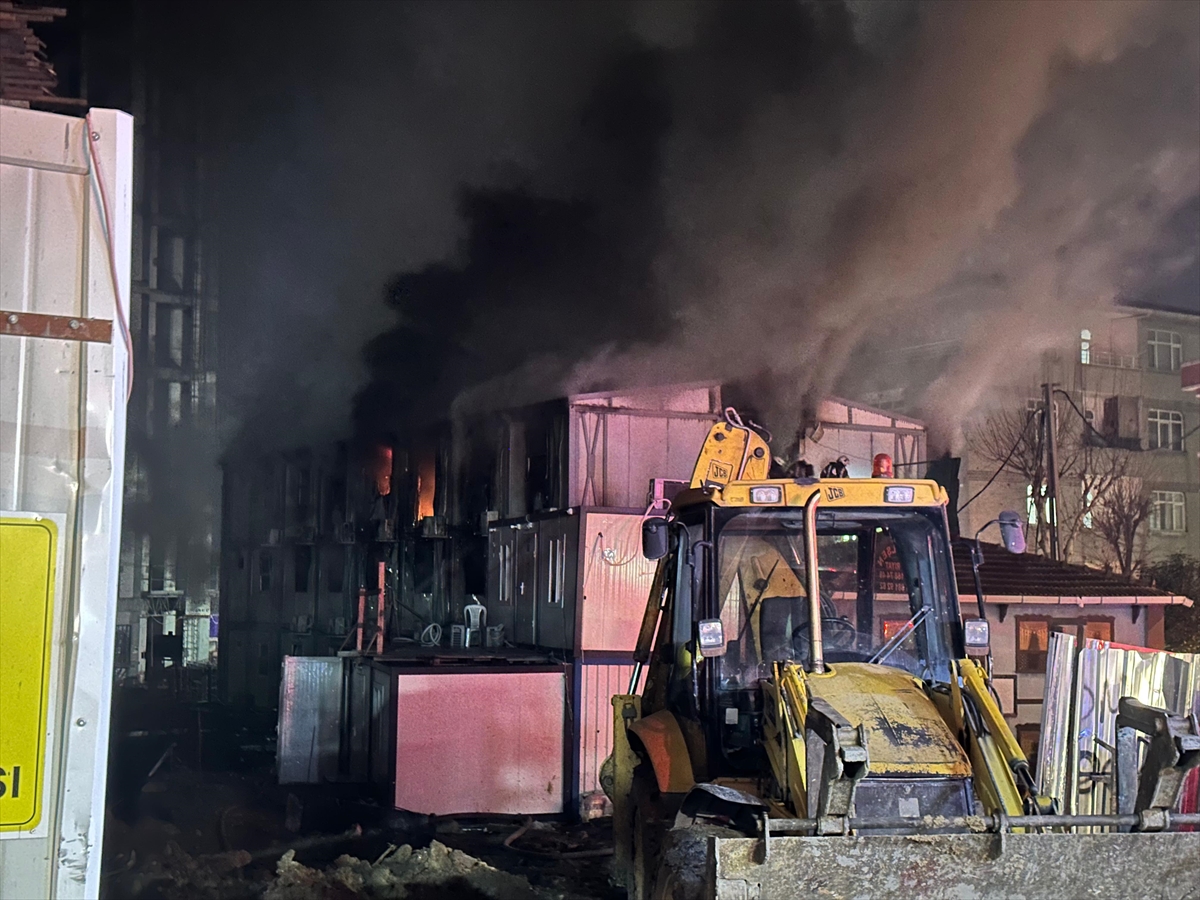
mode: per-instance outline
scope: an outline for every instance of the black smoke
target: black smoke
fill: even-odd
[[[671,2],[376,4],[239,7],[245,39],[229,38],[221,206],[228,263],[222,292],[227,398],[236,432],[259,445],[295,445],[354,430],[393,432],[459,411],[517,404],[576,390],[699,377],[743,382],[781,434],[827,393],[909,380],[932,417],[950,422],[971,411],[1003,368],[1068,336],[1078,317],[1120,299],[1147,297],[1183,304],[1195,279],[1200,13],[1193,3],[991,3]],[[944,347],[923,367],[892,367],[884,350],[928,343]]]

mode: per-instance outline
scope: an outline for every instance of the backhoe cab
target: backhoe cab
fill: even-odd
[[[1200,834],[1034,834],[1033,823],[1058,824],[1048,803],[1036,795],[1029,766],[990,689],[986,621],[961,619],[942,487],[924,479],[769,479],[766,442],[731,412],[707,436],[689,488],[676,497],[668,514],[645,519],[643,553],[660,560],[641,627],[630,693],[614,697],[614,750],[604,776],[614,807],[617,876],[634,898],[754,897],[877,896],[912,889],[925,896],[961,896],[963,891],[1040,896],[1078,895],[1081,878],[1126,878],[1126,853],[1154,849],[1157,877],[1195,889],[1191,867],[1200,862]],[[1019,847],[1029,865],[997,860],[995,839]],[[1044,871],[1033,863],[1052,850],[1065,858],[1068,870]],[[1109,839],[1134,840],[1135,851],[1103,844]]]

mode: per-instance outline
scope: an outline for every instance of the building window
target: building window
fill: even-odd
[[[1148,413],[1148,441],[1150,449],[1156,449],[1178,451],[1183,451],[1183,414],[1176,410],[1150,409]]]
[[[344,585],[345,561],[345,548],[334,548],[327,551],[326,570],[328,593],[338,593],[342,592]]]
[[[1147,364],[1149,368],[1158,370],[1175,372],[1180,369],[1182,361],[1182,339],[1179,333],[1152,329],[1147,331]]]
[[[1047,618],[1017,617],[1017,638],[1016,671],[1020,673],[1045,673],[1050,623]]]
[[[1080,335],[1080,362],[1088,365],[1091,361],[1091,352],[1092,334],[1089,329],[1082,329]]]
[[[271,590],[273,558],[269,551],[263,550],[259,556],[259,590],[265,592]]]
[[[1111,617],[1092,617],[1084,619],[1063,619],[1040,617],[1017,617],[1017,639],[1016,672],[1024,674],[1045,674],[1049,637],[1053,633],[1071,634],[1076,638],[1076,647],[1082,647],[1086,640],[1113,641],[1114,621]]]
[[[310,586],[310,575],[313,559],[313,547],[308,545],[296,545],[294,549],[294,584],[296,593],[308,593]]]
[[[1038,758],[1040,742],[1040,724],[1019,724],[1016,730],[1016,737],[1020,747],[1031,767],[1036,768]]]
[[[1175,491],[1151,491],[1151,513],[1149,521],[1150,530],[1158,532],[1179,533],[1186,531],[1184,493]]]

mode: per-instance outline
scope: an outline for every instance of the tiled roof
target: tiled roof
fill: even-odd
[[[1126,581],[1119,576],[1080,566],[1054,562],[1033,553],[1011,554],[1001,545],[981,542],[984,561],[980,568],[980,577],[985,597],[990,603],[1161,605],[1191,605],[1193,600],[1140,583]],[[965,608],[975,594],[971,563],[970,540],[954,540],[954,561],[957,586]]]

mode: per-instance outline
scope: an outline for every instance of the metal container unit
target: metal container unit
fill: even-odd
[[[397,808],[428,814],[484,813],[537,815],[561,813],[564,809],[564,781],[565,713],[567,670],[559,665],[498,670],[485,668],[399,671],[395,676],[396,716],[395,786],[394,803]]]
[[[642,557],[640,541],[642,514],[583,508],[510,522],[495,522],[489,530],[488,624],[504,624],[506,638],[515,644],[549,650],[627,653],[633,650],[656,564]]]
[[[129,365],[127,332],[132,211],[133,118],[121,112],[96,109],[86,119],[0,106],[0,511],[0,703],[0,899],[95,897],[99,889],[112,681]]]
[[[336,657],[308,657],[288,656],[283,659],[280,689],[277,752],[278,783],[306,783],[315,784],[337,779],[339,771],[340,749],[340,728],[343,694],[343,661]]]
[[[715,384],[673,386],[624,393],[608,392],[568,397],[569,436],[568,505],[644,511],[647,488],[653,478],[689,479],[699,451],[712,424],[721,418],[721,389]]]

